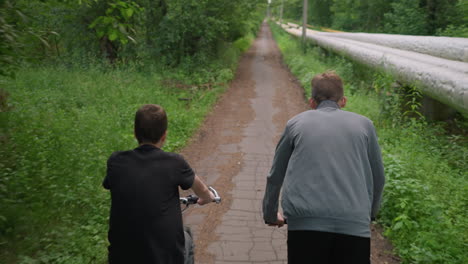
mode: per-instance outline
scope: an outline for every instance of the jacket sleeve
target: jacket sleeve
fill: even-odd
[[[106,175],[103,181],[102,185],[105,189],[110,190],[111,188],[111,176],[113,172],[113,159],[117,156],[118,152],[114,152],[109,158],[107,162],[107,166]]]
[[[106,175],[103,181],[102,185],[105,189],[110,190],[110,180],[111,168],[112,166],[110,162],[111,159],[109,158],[107,162],[107,166]]]
[[[187,190],[192,187],[195,178],[195,174],[193,170],[187,162],[181,155],[177,155],[178,159],[179,157],[180,164],[178,167],[178,172],[177,176],[178,176],[176,183],[178,185],[184,190]]]
[[[279,200],[280,191],[284,180],[290,157],[293,151],[294,147],[289,130],[287,125],[286,128],[276,148],[275,154],[271,170],[267,178],[266,188],[264,197],[263,202],[263,215],[265,223],[275,223],[277,220],[277,216]]]
[[[375,128],[371,122],[371,127],[369,137],[368,156],[371,167],[373,180],[373,197],[371,215],[372,218],[375,218],[379,210],[385,181],[384,169],[382,159],[381,151],[378,142],[377,134],[376,133]]]

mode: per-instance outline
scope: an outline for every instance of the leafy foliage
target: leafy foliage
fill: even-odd
[[[247,34],[252,33],[251,29],[257,29],[258,23],[252,23],[252,21],[260,21],[261,19],[258,14],[252,11],[257,9],[259,1],[223,0],[225,1],[213,0],[175,0],[168,3],[168,10],[166,15],[159,26],[168,30],[159,32],[157,48],[161,54],[170,54],[167,58],[170,63],[178,63],[186,56],[202,55],[198,58],[203,59],[204,56],[211,55],[213,51],[218,51],[219,43],[226,42],[232,42]]]
[[[123,44],[127,44],[129,40],[136,43],[135,39],[130,36],[129,32],[131,31],[135,32],[131,24],[131,20],[134,15],[137,15],[144,10],[135,2],[116,1],[110,3],[108,8],[106,10],[104,16],[100,16],[93,21],[89,26],[91,28],[96,29],[97,35],[100,38],[106,37],[111,41],[117,41]]]
[[[11,14],[15,12],[14,8],[10,1],[0,1],[0,67],[0,76],[13,76],[14,71],[17,61],[15,57],[15,53],[17,52],[18,38],[18,33],[15,27],[11,23]]]
[[[25,59],[34,59],[34,63],[51,61],[72,64],[78,61],[92,63],[97,57],[106,58],[114,63],[142,60],[168,64],[174,66],[184,62],[189,57],[196,57],[195,61],[214,59],[220,52],[225,43],[230,44],[248,34],[253,34],[263,17],[264,1],[234,0],[215,1],[211,0],[194,1],[168,0],[63,0],[59,1],[25,0],[1,0],[0,5],[1,18],[0,25],[2,27],[0,53],[0,70],[9,71],[10,62],[20,60],[16,51],[20,46]],[[18,19],[16,14],[24,14],[25,19]]]
[[[183,147],[204,118],[219,94],[224,91],[225,85],[234,76],[233,72],[240,52],[235,46],[229,46],[219,58],[207,64],[191,65],[197,69],[189,72],[182,67],[167,70],[155,65],[139,71],[137,66],[126,66],[118,68],[104,64],[83,67],[37,66],[19,69],[16,79],[0,79],[11,93],[9,110],[0,115],[5,134],[1,136],[0,163],[0,263],[105,263],[106,253],[109,206],[109,194],[102,189],[101,184],[105,171],[106,160],[113,151],[129,149],[136,147],[132,126],[134,113],[143,103],[156,103],[165,106],[169,119],[168,138],[164,150],[176,151]]]
[[[165,150],[176,151],[184,146],[227,83],[233,76],[239,55],[248,48],[261,21],[263,4],[258,1],[237,0],[231,1],[97,0],[15,0],[0,0],[0,146],[0,259],[0,263],[104,263],[106,258],[106,233],[108,224],[109,196],[100,186],[105,170],[105,161],[113,151],[134,148],[135,142],[132,131],[133,113],[143,103],[159,103],[165,107],[169,116],[169,134]]]
[[[466,37],[467,12],[468,4],[468,0],[424,0],[420,1],[406,0],[315,0],[308,3],[308,23],[317,26],[331,27],[347,31],[381,32],[386,33],[421,35],[438,35]],[[284,17],[298,21],[302,19],[302,0],[285,0]],[[274,14],[278,16],[279,12],[276,3],[273,9]]]
[[[333,27],[350,31],[358,30],[373,31],[377,30],[376,26],[382,23],[382,13],[388,11],[389,2],[381,0],[374,1],[366,0],[355,0],[347,1],[336,0],[330,1],[331,9],[333,12],[332,16],[333,18]]]
[[[50,45],[46,35],[57,35],[56,32],[48,30],[38,30],[25,24],[31,19],[22,11],[20,6],[17,5],[16,1],[2,0],[0,3],[0,76],[14,77],[14,72],[19,66],[22,60],[29,59],[25,52],[29,45],[23,41],[27,39],[30,43],[38,44],[44,47],[50,48]]]
[[[441,27],[437,29],[437,34],[443,36],[461,37],[468,38],[468,0],[459,0],[458,3],[452,5],[451,7],[455,10],[458,10],[452,14],[445,14],[443,18],[448,19],[448,25],[445,27],[441,26]]]
[[[384,27],[386,32],[392,33],[396,33],[414,35],[425,35],[429,34],[426,22],[427,20],[427,14],[423,8],[419,7],[419,3],[415,1],[409,0],[400,0],[392,2],[392,12],[385,14],[386,23]]]

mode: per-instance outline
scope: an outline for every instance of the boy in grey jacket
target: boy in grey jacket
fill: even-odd
[[[278,199],[282,188],[282,207],[288,223],[288,263],[370,263],[370,222],[376,215],[379,207],[385,179],[381,155],[374,126],[368,118],[354,113],[341,110],[346,104],[346,99],[343,95],[343,85],[339,76],[331,71],[315,76],[312,81],[312,97],[309,102],[312,109],[290,119],[277,146],[273,163],[267,182],[263,205],[264,220],[268,224],[280,227],[285,223],[282,214],[278,212]]]

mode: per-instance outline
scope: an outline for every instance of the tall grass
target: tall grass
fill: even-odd
[[[248,47],[251,35],[233,45],[227,45],[224,54],[219,54],[219,59],[207,65],[201,65],[189,59],[176,69],[167,69],[140,64],[119,66],[89,65],[28,66],[19,71],[15,80],[1,79],[0,84],[11,94],[8,99],[9,111],[1,112],[0,187],[0,263],[104,263],[107,255],[107,230],[110,201],[108,192],[100,186],[105,174],[105,162],[112,152],[137,147],[133,134],[133,123],[134,113],[142,104],[153,103],[162,105],[167,110],[169,122],[167,142],[164,149],[168,151],[176,151],[183,147],[203,120],[206,114],[232,78],[240,52]]]
[[[391,240],[404,263],[468,263],[468,254],[466,250],[468,239],[468,219],[467,215],[468,201],[468,143],[467,136],[468,122],[465,117],[460,116],[449,125],[445,123],[428,122],[415,113],[408,115],[401,109],[402,104],[418,104],[415,98],[419,96],[419,92],[403,93],[393,88],[395,80],[391,77],[334,55],[310,44],[305,55],[299,41],[285,32],[275,24],[271,24],[275,38],[282,52],[285,62],[306,90],[306,94],[310,94],[310,80],[315,74],[334,69],[345,81],[345,92],[348,97],[348,104],[344,110],[360,113],[372,119],[378,131],[380,144],[382,148],[387,180],[382,207],[378,221],[385,226],[385,233]]]

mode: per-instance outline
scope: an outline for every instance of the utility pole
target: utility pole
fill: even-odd
[[[303,16],[302,33],[302,41],[304,50],[305,52],[306,37],[307,19],[308,4],[308,0],[304,0],[303,3]]]
[[[281,4],[280,13],[280,24],[284,23],[283,22],[283,16],[284,4],[284,0],[282,0]]]
[[[271,0],[268,0],[267,15],[268,20],[270,20],[271,12],[270,8]]]

